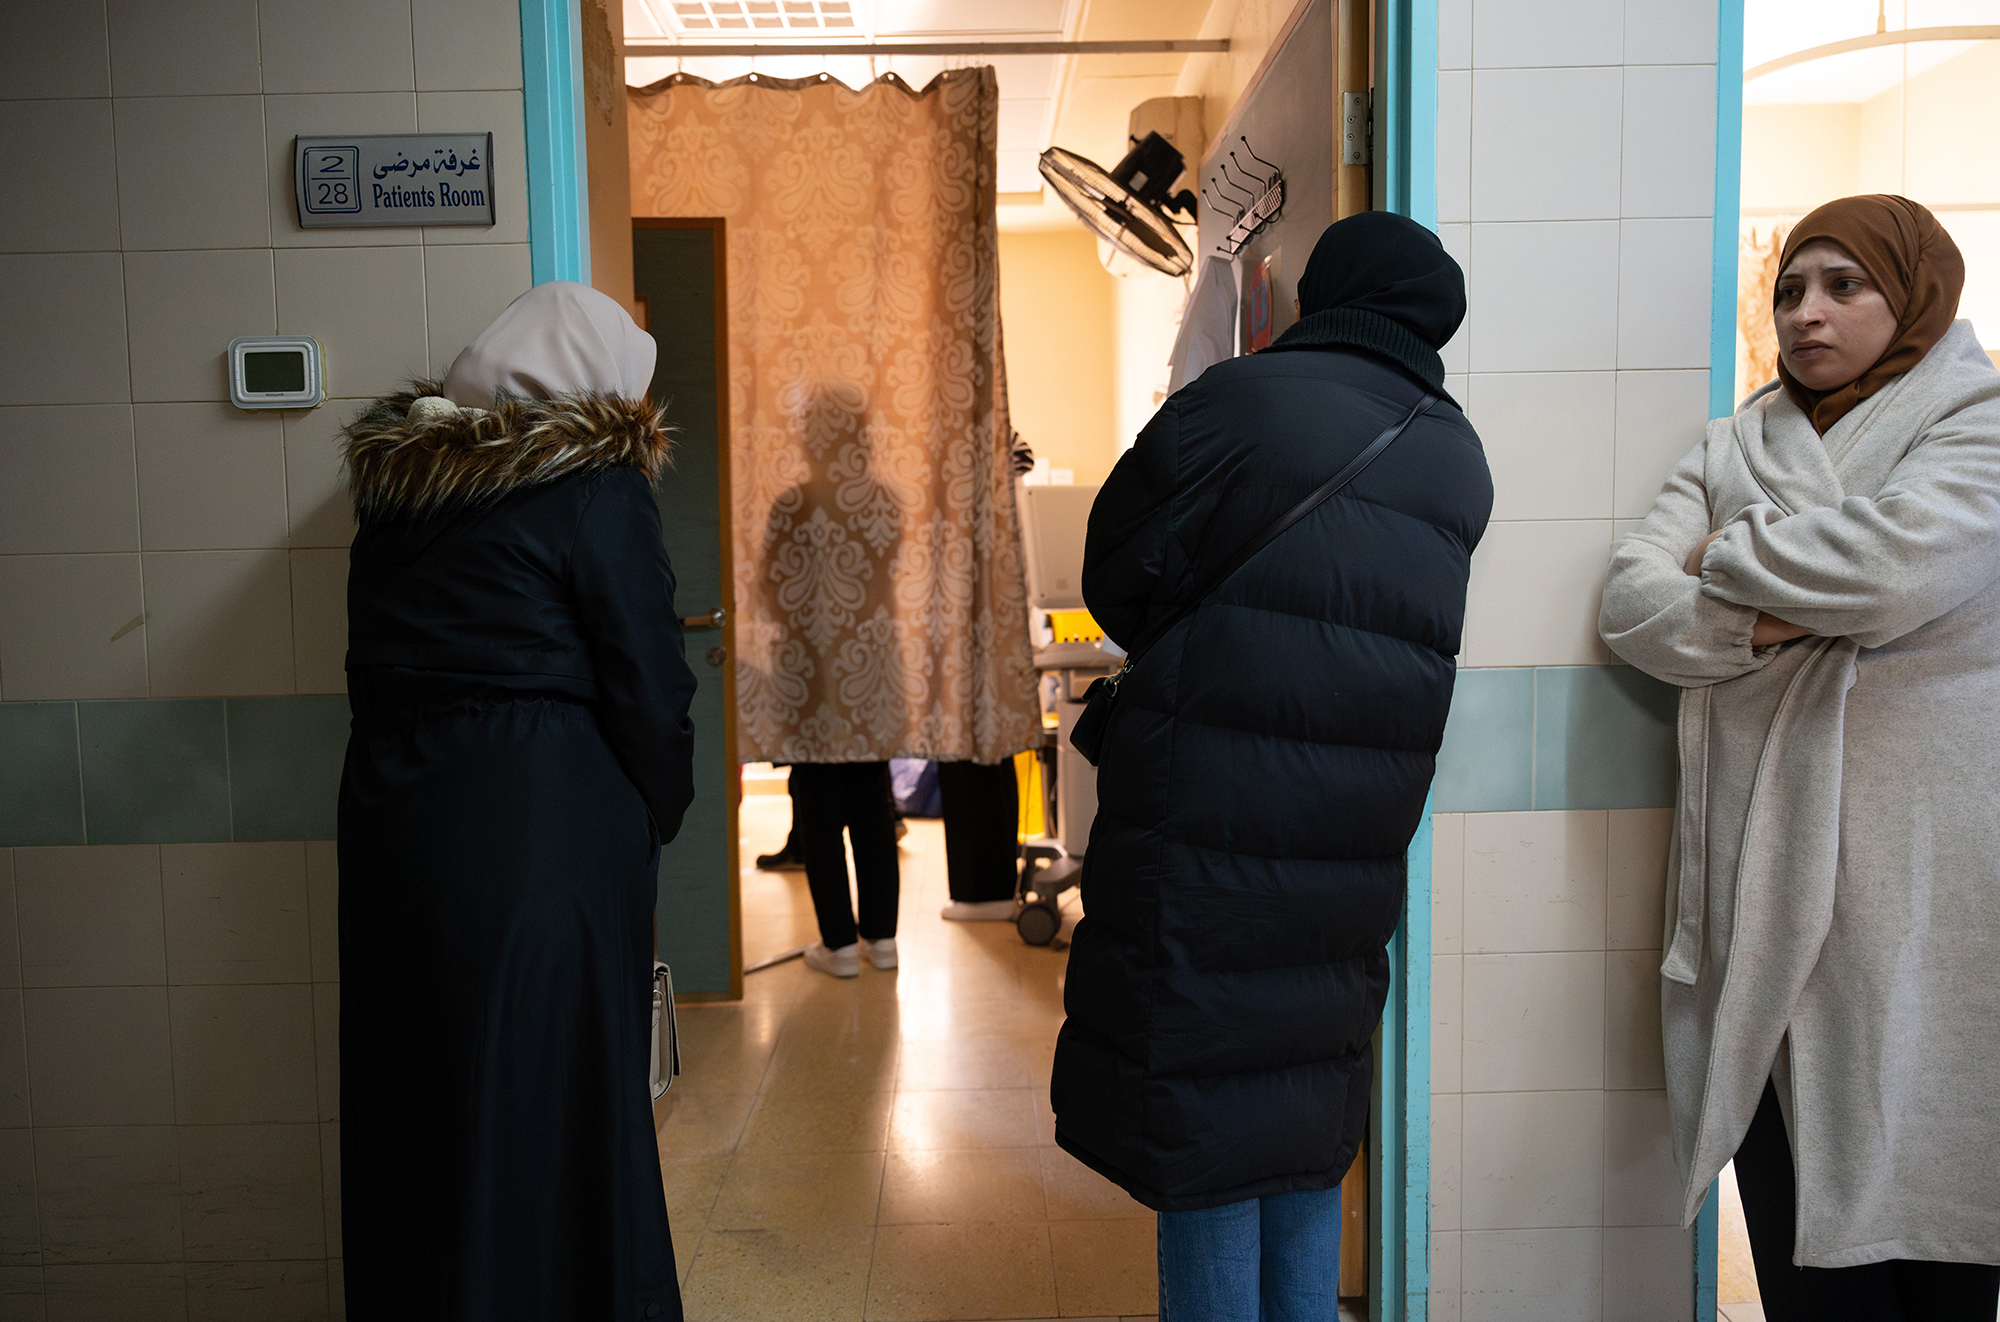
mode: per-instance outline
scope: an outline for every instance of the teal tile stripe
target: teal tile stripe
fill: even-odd
[[[0,703],[0,847],[76,844],[196,843],[333,838],[340,773],[347,739],[347,699],[341,696],[304,695],[258,698]]]
[[[1675,732],[1678,691],[1626,665],[1461,670],[1434,780],[1437,812],[1469,812],[1670,807],[1673,801],[1677,775]]]

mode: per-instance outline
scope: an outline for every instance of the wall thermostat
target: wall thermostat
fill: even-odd
[[[243,409],[297,409],[317,407],[324,399],[322,349],[315,339],[304,336],[252,336],[236,338],[229,343],[228,355],[231,402]]]

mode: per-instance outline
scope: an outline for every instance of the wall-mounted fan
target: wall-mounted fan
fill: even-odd
[[[1050,147],[1039,158],[1039,171],[1065,203],[1101,238],[1155,270],[1177,277],[1186,275],[1193,265],[1193,253],[1167,212],[1180,211],[1193,219],[1197,200],[1187,189],[1174,196],[1169,190],[1184,168],[1184,157],[1172,144],[1156,132],[1148,134],[1109,172],[1092,161],[1060,147]]]

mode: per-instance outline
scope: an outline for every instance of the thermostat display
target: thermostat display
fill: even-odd
[[[228,349],[231,401],[241,409],[295,409],[316,407],[323,399],[322,353],[317,340],[305,336],[239,337],[231,342]]]

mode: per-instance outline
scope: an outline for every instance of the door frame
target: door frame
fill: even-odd
[[[585,178],[581,20],[579,0],[519,0],[521,38],[531,285],[560,280],[590,283],[588,199]]]
[[[717,481],[720,523],[724,531],[719,547],[720,587],[728,612],[720,633],[720,644],[729,656],[722,668],[724,724],[724,764],[731,772],[726,791],[727,857],[731,983],[729,992],[676,993],[675,1001],[690,1003],[741,1001],[743,994],[744,968],[742,940],[740,832],[741,776],[737,737],[736,624],[734,589],[732,475],[733,436],[731,431],[727,256],[727,220],[722,217],[631,217],[633,228],[711,231],[715,292],[715,341],[718,378],[716,426],[719,447]]]

